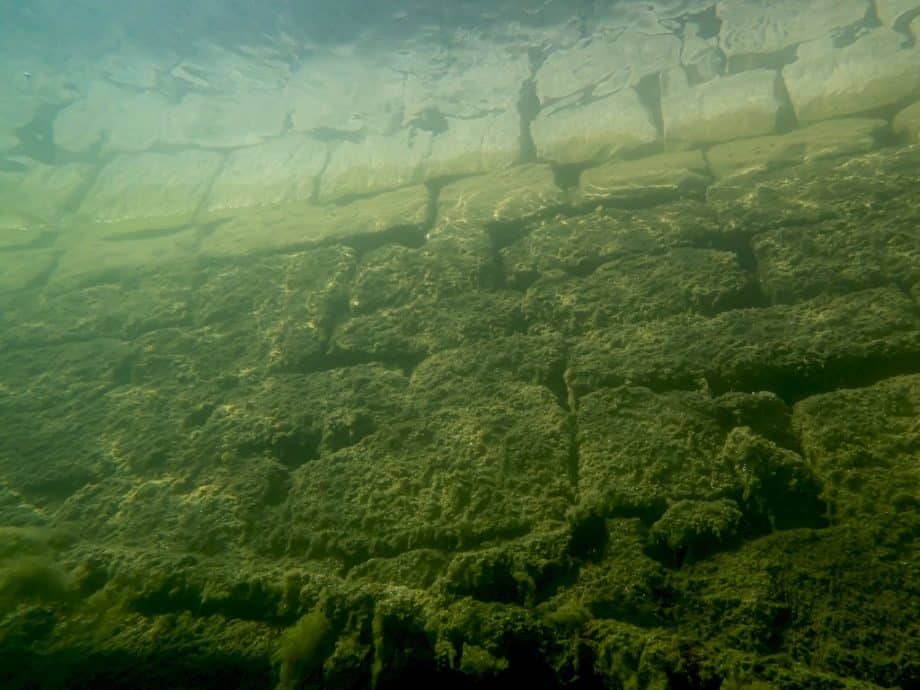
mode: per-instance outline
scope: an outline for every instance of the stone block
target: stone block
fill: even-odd
[[[478,226],[514,222],[550,212],[565,203],[567,196],[555,183],[552,169],[545,165],[525,165],[457,181],[445,186],[439,193],[437,222]]]
[[[609,204],[597,206],[593,211],[571,215],[559,215],[539,224],[523,238],[499,250],[508,285],[525,288],[544,274],[561,272],[578,276],[588,275],[599,266],[621,257],[637,255],[657,255],[678,247],[705,246],[722,233],[722,222],[714,210],[704,202],[687,199],[677,202],[629,208],[618,208]]]
[[[897,114],[893,122],[893,127],[896,134],[902,137],[911,143],[920,143],[920,100]]]
[[[898,103],[913,94],[920,93],[920,50],[906,46],[906,37],[888,28],[880,28],[866,35],[844,48],[835,48],[829,40],[799,47],[799,60],[783,69],[783,77],[798,118],[802,121],[815,121],[840,116],[868,112]]]
[[[327,157],[327,149],[325,144],[302,136],[290,135],[257,146],[236,150],[229,154],[214,182],[202,209],[205,214],[233,213],[236,209],[289,202],[309,200],[313,193],[317,177],[325,165]]]
[[[915,17],[920,15],[920,1],[916,0],[875,0],[876,11],[879,19],[883,24],[889,27],[895,28]]]
[[[886,120],[853,118],[827,121],[793,131],[787,134],[759,137],[720,144],[712,147],[705,154],[714,177],[721,178],[734,175],[758,173],[780,167],[838,156],[866,153],[876,148],[880,139],[889,128]]]
[[[421,182],[424,177],[424,165],[431,151],[432,133],[410,127],[390,136],[372,135],[359,142],[346,141],[341,143],[331,151],[329,162],[322,175],[317,198],[322,202],[332,201],[340,198],[373,194]]]
[[[427,221],[429,200],[427,187],[417,185],[340,205],[315,206],[305,202],[299,202],[245,210],[219,225],[201,241],[200,253],[206,256],[236,256],[273,250],[303,247],[325,240],[371,235],[396,228],[420,227]]]
[[[920,405],[920,375],[888,377],[870,386],[838,390],[805,399],[795,405],[792,420],[805,457],[815,469],[828,478],[826,494],[834,497],[833,511],[836,519],[866,519],[866,513],[891,515],[904,510],[915,510],[920,483],[916,469],[916,411]]]
[[[164,97],[155,92],[130,90],[118,87],[106,82],[98,81],[90,84],[84,97],[76,101],[61,111],[54,120],[54,140],[57,145],[71,152],[83,153],[100,144],[102,151],[137,152],[147,150],[163,139],[165,126],[173,107]]]
[[[563,164],[568,164],[602,160],[655,143],[661,137],[650,112],[642,103],[636,91],[631,88],[587,104],[543,109],[531,124],[531,132],[539,157]]]
[[[538,99],[544,104],[592,89],[592,96],[604,96],[638,84],[643,77],[677,66],[680,62],[681,41],[673,34],[662,32],[652,35],[636,30],[618,28],[613,30],[599,32],[570,47],[550,53],[537,72],[535,81]]]
[[[449,118],[447,131],[435,135],[431,141],[431,150],[423,166],[426,179],[488,172],[507,167],[519,160],[521,149],[521,126],[520,115],[513,109],[497,115],[489,115],[473,119]]]
[[[5,254],[0,264],[0,294],[15,292],[28,288],[44,277],[53,269],[59,253],[57,250],[47,250],[27,251]],[[10,245],[4,245],[4,241],[9,240],[15,241],[15,237],[9,237],[9,233],[0,230],[0,248],[6,249]]]
[[[148,153],[117,156],[101,172],[78,210],[79,217],[86,222],[112,225],[110,233],[126,233],[185,224],[191,222],[221,166],[222,155],[204,151],[187,151],[174,154]]]
[[[720,46],[729,59],[740,56],[775,53],[800,43],[825,37],[835,30],[842,29],[862,22],[870,12],[869,0],[812,0],[808,2],[796,0],[721,0],[716,7],[717,15],[722,22],[720,33]]]
[[[164,144],[186,147],[231,148],[256,145],[267,139],[281,134],[290,110],[281,91],[253,89],[236,92],[231,96],[194,93],[187,94],[178,105],[171,108],[163,125],[162,140]]]
[[[577,196],[581,200],[588,202],[600,201],[615,205],[633,206],[654,200],[659,201],[682,196],[694,192],[702,194],[709,180],[706,162],[699,150],[655,155],[633,161],[612,161],[582,172]]]
[[[312,57],[293,73],[283,92],[283,100],[290,113],[292,132],[326,132],[380,134],[391,132],[403,122],[403,100],[406,76],[386,65],[371,64],[365,59],[349,55],[320,54]]]
[[[63,235],[58,243],[61,250],[60,258],[48,282],[47,289],[53,293],[67,291],[99,282],[100,275],[113,282],[127,280],[141,270],[149,271],[194,257],[198,238],[194,228],[180,227],[170,230],[160,230],[147,234],[140,232],[135,235],[118,232],[123,229],[118,227],[96,226],[76,233]]]
[[[920,356],[920,322],[913,301],[898,288],[878,288],[835,297],[824,296],[798,304],[726,311],[711,318],[684,315],[633,326],[614,325],[581,339],[574,350],[566,380],[577,393],[630,383],[658,389],[707,387],[711,392],[770,390],[786,400],[803,397],[813,391],[846,386],[858,374],[864,380],[883,375],[901,362],[914,361]]]
[[[724,53],[719,49],[717,36],[704,37],[702,27],[696,22],[688,22],[684,29],[683,40],[681,51],[681,62],[693,84],[712,80],[723,73],[726,65]]]
[[[741,267],[735,254],[729,251],[689,248],[673,248],[659,254],[633,253],[611,258],[585,277],[571,276],[561,271],[551,271],[538,278],[527,290],[522,302],[523,313],[533,332],[557,332],[568,336],[581,335],[615,325],[649,322],[683,313],[711,314],[746,306],[753,292],[751,276]]]
[[[665,141],[668,145],[680,147],[719,142],[772,133],[776,130],[782,110],[786,104],[782,94],[778,73],[771,70],[755,70],[736,75],[724,76],[702,84],[691,86],[683,70],[674,70],[662,75],[662,111]]]
[[[497,42],[466,34],[457,36],[448,49],[436,43],[416,46],[404,56],[394,56],[389,67],[399,80],[398,95],[405,113],[404,120],[410,121],[427,110],[433,110],[450,118],[478,118],[515,107],[524,83],[531,78],[530,63],[526,49],[519,45],[505,46]]]
[[[91,179],[94,169],[88,164],[75,163],[52,166],[24,158],[16,162],[16,170],[0,171],[0,228],[15,230],[32,230],[53,225],[66,214],[74,210],[74,205],[80,202],[79,195]]]
[[[834,221],[773,230],[753,236],[751,245],[763,294],[772,303],[792,303],[824,294],[836,295],[883,286],[911,285],[920,280],[920,245],[911,226],[920,206],[920,202],[911,203],[907,199],[903,208],[880,206],[877,212],[857,223],[842,223]]]

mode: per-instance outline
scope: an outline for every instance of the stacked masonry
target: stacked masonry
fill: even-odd
[[[210,44],[185,57],[122,52],[64,75],[39,70],[0,103],[0,153],[8,162],[0,170],[0,250],[15,252],[15,266],[0,267],[0,292],[45,279],[67,282],[89,273],[197,255],[237,254],[306,244],[334,236],[371,233],[427,221],[438,189],[449,196],[457,178],[497,174],[530,176],[528,164],[566,171],[558,180],[576,181],[578,172],[617,160],[643,160],[660,170],[662,153],[702,150],[701,175],[716,178],[866,149],[896,140],[917,141],[920,131],[920,49],[915,47],[920,0],[840,0],[753,2],[749,0],[683,1],[618,5],[591,24],[592,33],[583,37],[570,23],[519,31],[503,44],[460,33],[445,45],[417,36],[393,50],[356,44],[320,51],[296,66],[266,55],[245,57]],[[49,111],[54,115],[43,134],[39,131]],[[477,186],[474,177],[458,184]]]

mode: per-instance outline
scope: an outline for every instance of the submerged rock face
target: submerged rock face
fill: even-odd
[[[417,185],[325,208],[301,201],[193,226],[140,234],[125,223],[105,224],[80,253],[75,237],[60,257],[35,237],[1,247],[35,273],[0,272],[0,403],[6,432],[0,438],[0,660],[10,686],[83,687],[200,677],[204,689],[231,682],[258,686],[393,687],[411,678],[460,679],[471,688],[523,683],[566,688],[578,676],[599,687],[732,684],[910,686],[917,681],[911,541],[917,530],[920,385],[920,257],[915,233],[920,154],[916,148],[864,150],[882,125],[870,119],[749,142],[597,165],[563,188],[548,165],[518,166],[429,188]],[[223,172],[199,198],[232,202],[248,168],[242,158]],[[313,150],[290,146],[288,162],[311,170]],[[260,146],[248,150],[254,166],[280,155]],[[170,167],[149,159],[150,183],[167,178]],[[74,262],[99,262],[92,280],[81,279]],[[115,251],[136,259],[101,270]],[[124,201],[125,214],[153,207]]]
[[[898,0],[659,0],[607,3],[483,0],[449,4],[340,1],[327,15],[237,2],[247,31],[193,42],[194,6],[140,1],[112,24],[76,4],[51,15],[43,2],[9,11],[28,25],[0,48],[13,74],[0,106],[0,686],[27,690],[122,687],[267,688],[774,688],[913,687],[919,685],[916,548],[920,453],[920,150],[917,145],[917,4]],[[37,56],[29,28],[41,19],[57,26],[89,17],[100,45],[83,60],[68,42]],[[182,19],[162,37],[143,24],[167,7]],[[170,49],[154,55],[139,45],[168,39]]]

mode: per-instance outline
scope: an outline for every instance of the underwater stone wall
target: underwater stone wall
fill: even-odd
[[[457,31],[445,38],[411,30],[397,46],[367,36],[347,44],[320,47],[296,61],[284,61],[280,52],[237,52],[203,43],[190,55],[153,55],[123,44],[97,62],[72,65],[72,72],[35,69],[0,101],[0,152],[7,160],[0,174],[0,247],[42,250],[16,253],[18,267],[0,273],[0,286],[8,290],[48,274],[50,249],[61,262],[53,280],[150,261],[168,261],[197,252],[201,235],[221,234],[224,220],[261,209],[269,216],[302,217],[302,231],[279,238],[255,229],[239,246],[239,252],[320,239],[312,231],[349,233],[373,214],[367,233],[414,222],[415,206],[394,217],[390,192],[427,184],[429,195],[455,179],[539,162],[567,172],[562,179],[610,160],[639,159],[669,151],[703,148],[708,158],[715,145],[795,132],[817,122],[855,116],[881,118],[894,126],[876,131],[881,140],[917,140],[917,124],[910,106],[920,97],[920,54],[912,34],[920,12],[918,3],[863,0],[761,3],[744,0],[620,3],[597,10],[587,24],[559,14],[552,2],[530,15],[550,14],[541,25],[525,24],[513,15],[491,20],[491,35]],[[836,134],[841,148],[852,145],[844,122]],[[28,66],[11,42],[9,64]],[[749,166],[776,163],[759,161],[756,150],[749,154]],[[833,128],[821,130],[826,142]]]
[[[624,92],[567,104],[579,90],[616,88],[587,61],[578,90],[548,78],[531,95],[556,100],[538,112],[602,128],[579,143],[597,159],[554,162],[526,157],[473,174],[412,180],[359,168],[347,185],[396,183],[393,189],[320,204],[320,187],[330,150],[359,150],[290,131],[251,147],[117,151],[30,169],[13,199],[59,188],[108,222],[58,227],[47,193],[48,225],[7,232],[0,257],[0,528],[0,685],[18,689],[85,687],[294,688],[316,687],[781,688],[914,687],[920,680],[917,609],[920,472],[920,162],[916,107],[901,102],[843,118],[801,123],[782,90],[786,50],[852,20],[864,3],[813,4],[825,13],[784,25],[797,3],[763,3],[783,10],[762,23],[725,2],[718,42],[696,29],[711,57],[680,74],[642,76],[632,92],[647,109],[649,80],[662,86],[652,117],[658,143],[634,148],[591,108]],[[750,90],[750,114],[707,129],[691,116],[729,113],[721,83]],[[877,3],[877,30],[909,28],[917,14],[905,2]],[[418,144],[405,130],[375,135],[396,149]],[[721,132],[747,122],[750,136],[722,141]],[[665,119],[666,94],[688,107]]]

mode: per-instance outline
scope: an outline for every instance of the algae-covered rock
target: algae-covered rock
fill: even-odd
[[[916,511],[918,487],[917,455],[919,438],[916,421],[920,380],[915,375],[889,378],[867,388],[845,389],[808,398],[795,405],[793,423],[801,439],[803,454],[825,480],[827,497],[831,513],[835,518],[843,519],[863,514],[884,514]]]
[[[920,277],[920,248],[910,228],[915,209],[910,199],[904,199],[902,208],[880,210],[856,224],[831,220],[802,227],[779,228],[757,235],[751,243],[759,274],[761,287],[766,297],[773,303],[796,302],[822,294],[843,294],[862,289],[914,284]]]
[[[650,321],[676,314],[691,313],[713,314],[748,304],[753,291],[749,278],[738,265],[735,254],[708,250],[676,248],[656,255],[636,254],[612,259],[584,278],[570,277],[559,271],[547,272],[527,289],[523,302],[523,312],[532,330],[554,330],[568,334],[581,334],[617,324]]]
[[[726,231],[734,231],[748,236],[777,227],[805,226],[827,220],[839,220],[856,227],[865,218],[870,218],[877,213],[891,213],[912,208],[915,202],[910,192],[916,184],[920,147],[915,146],[883,152],[874,152],[843,161],[826,160],[769,173],[754,180],[742,176],[720,180],[707,189],[707,200],[718,213]],[[867,203],[866,199],[886,199],[885,204]]]
[[[736,427],[727,435],[719,458],[736,475],[741,493],[739,501],[748,520],[754,522],[766,522],[772,530],[803,526],[823,526],[825,506],[820,497],[822,486],[812,467],[797,453],[779,447],[771,441],[755,434],[748,427]]]
[[[503,265],[511,283],[525,288],[543,273],[560,270],[574,276],[587,275],[606,262],[619,258],[644,255],[657,256],[673,248],[693,246],[715,241],[722,233],[717,213],[700,202],[686,200],[644,209],[599,208],[572,217],[560,216],[540,222],[520,239],[501,250]]]
[[[700,501],[684,500],[675,502],[649,529],[649,548],[654,553],[667,554],[671,563],[676,565],[697,560],[719,549],[732,544],[739,535],[744,515],[733,500],[722,499],[714,501]]]
[[[896,371],[917,357],[920,346],[920,327],[913,303],[897,288],[879,288],[831,298],[823,297],[793,305],[733,310],[708,318],[693,315],[672,317],[632,326],[614,326],[586,335],[575,345],[567,379],[578,392],[629,382],[659,388],[707,388],[715,392],[771,390],[792,401],[808,394]]]
[[[854,119],[738,145],[723,168],[731,174],[752,145],[752,173],[709,178],[720,147],[575,168],[533,164],[316,205],[305,196],[312,167],[294,137],[231,154],[234,180],[223,200],[251,200],[241,160],[290,160],[308,173],[301,184],[265,198],[273,204],[185,225],[148,225],[161,210],[135,206],[139,222],[34,232],[0,247],[0,275],[33,277],[3,294],[0,333],[0,685],[37,690],[89,687],[396,687],[785,688],[914,687],[918,678],[915,563],[920,279],[914,246],[918,149],[882,149],[852,157],[880,130],[878,122]],[[710,48],[740,27],[728,4],[678,0],[587,11],[615,35],[642,29],[651,47],[697,38]],[[838,45],[859,38],[848,11],[784,6],[789,34],[753,36],[779,49],[839,28]],[[448,119],[506,117],[509,104],[463,84],[439,93]],[[415,91],[423,112],[381,111],[362,120],[370,143],[405,125],[440,138],[433,104]],[[520,26],[504,36],[518,63],[550,6],[523,3]],[[203,89],[238,79],[185,59],[169,78]],[[789,53],[732,53],[729,70],[790,60]],[[564,62],[561,47],[531,52],[535,73]],[[576,56],[595,50],[569,26],[555,34]],[[595,63],[600,76],[589,99],[616,92],[618,75]],[[338,131],[312,134],[358,147],[351,119]],[[346,186],[402,185],[374,174],[339,180]],[[645,106],[655,101],[651,80],[639,78]],[[380,96],[352,102],[392,104],[389,81]],[[396,59],[410,66],[421,55],[410,45]],[[310,127],[300,103],[289,128]],[[147,182],[171,179],[157,163]],[[34,255],[42,271],[17,267]],[[407,71],[407,85],[426,69]]]

